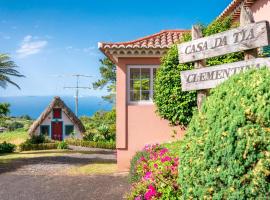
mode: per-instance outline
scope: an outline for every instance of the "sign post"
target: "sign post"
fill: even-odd
[[[200,38],[203,37],[202,33],[201,26],[196,25],[192,27],[192,40],[195,40]],[[197,93],[197,105],[200,110],[203,101],[206,97],[208,92],[207,90],[199,90]],[[207,65],[206,64],[205,60],[197,60],[199,61],[195,61],[194,65],[195,69],[198,69],[203,68]]]
[[[202,33],[199,26],[192,26],[192,41],[184,43],[178,45],[179,63],[194,62],[195,68],[194,70],[184,71],[181,72],[182,91],[198,90],[197,101],[198,108],[200,109],[204,98],[206,98],[208,91],[207,89],[213,88],[234,74],[244,71],[251,68],[260,68],[264,66],[270,66],[270,58],[258,58],[258,52],[257,48],[270,45],[270,33],[269,22],[265,21],[255,22],[251,10],[243,6],[241,9],[240,22],[240,27],[206,37],[202,37]],[[206,67],[205,59],[223,55],[230,53],[238,52],[243,50],[244,54],[244,61],[227,64],[211,67]]]
[[[263,67],[268,66],[270,67],[270,58],[255,58],[257,59],[252,59],[226,64],[224,64],[216,66],[207,67],[198,69],[182,71],[181,73],[181,77],[182,91],[201,90],[210,89],[215,87],[233,75],[236,74],[243,72],[249,69],[258,69]]]
[[[249,8],[245,8],[243,5],[241,9],[240,20],[240,26],[244,26],[255,22],[252,12]],[[244,51],[244,59],[247,60],[255,58],[259,57],[258,56],[258,50],[256,49],[252,49]]]

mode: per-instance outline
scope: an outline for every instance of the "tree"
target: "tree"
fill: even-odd
[[[15,86],[19,89],[21,88],[14,82],[10,79],[10,76],[21,77],[25,77],[21,74],[15,69],[18,66],[12,61],[11,61],[10,57],[6,54],[0,54],[0,86],[4,88],[6,88],[7,84],[9,83]]]
[[[116,67],[113,62],[112,62],[106,57],[102,59],[100,59],[100,61],[101,65],[99,69],[101,77],[102,78],[95,82],[93,84],[94,89],[103,89],[106,85],[107,89],[107,91],[111,94],[102,97],[103,99],[112,103],[116,102],[115,101],[116,83]]]
[[[10,104],[6,103],[0,103],[0,117],[2,117],[7,116],[10,112]]]

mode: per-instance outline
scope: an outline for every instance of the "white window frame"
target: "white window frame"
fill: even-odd
[[[128,104],[143,105],[149,105],[153,104],[153,89],[154,91],[153,84],[154,86],[153,79],[153,69],[156,69],[160,66],[158,65],[127,65],[128,74],[127,79],[127,92]],[[145,68],[150,69],[150,100],[146,100],[132,101],[130,99],[130,91],[131,93],[130,86],[130,69],[135,69],[133,68],[138,69]],[[140,89],[140,97],[142,91]]]

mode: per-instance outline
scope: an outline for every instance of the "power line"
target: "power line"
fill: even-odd
[[[79,86],[79,78],[82,77],[86,78],[90,78],[93,76],[78,74],[73,74],[69,76],[77,77],[76,78],[76,86],[68,86],[63,88],[66,89],[74,89],[76,90],[75,101],[75,113],[77,117],[78,115],[78,106],[79,90],[82,89],[91,89],[91,87],[81,86]]]

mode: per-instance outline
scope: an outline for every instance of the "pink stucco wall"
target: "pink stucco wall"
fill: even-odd
[[[266,20],[270,22],[270,0],[258,0],[252,5],[251,9],[253,13],[255,20],[255,21],[259,21]]]
[[[155,104],[145,105],[129,105],[127,101],[127,65],[159,65],[160,63],[159,58],[120,58],[118,63],[117,70],[117,90],[116,101],[117,123],[117,163],[119,171],[124,171],[128,170],[130,161],[135,152],[141,150],[146,144],[161,143],[168,141],[172,141],[173,139],[171,136],[174,129],[178,133],[177,138],[180,138],[185,132],[178,127],[171,127],[167,121],[160,118],[156,113]]]

